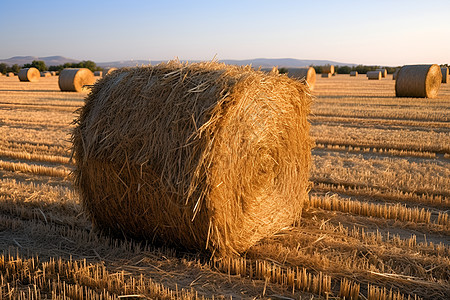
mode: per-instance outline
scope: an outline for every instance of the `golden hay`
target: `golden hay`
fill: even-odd
[[[39,80],[40,78],[40,74],[39,70],[33,67],[29,68],[24,68],[19,71],[18,76],[20,81],[25,82],[34,82]]]
[[[440,67],[434,63],[433,65],[411,65],[403,66],[398,73],[395,86],[396,96],[400,97],[436,98],[442,81],[442,73]]]
[[[40,74],[41,77],[51,77],[52,76],[50,72],[46,71],[42,72]]]
[[[13,77],[16,75],[12,72],[9,72],[5,74],[7,75],[5,76],[9,77]]]
[[[95,71],[94,74],[94,76],[98,77],[96,76],[102,77],[103,76],[103,72],[101,71]]]
[[[382,78],[382,74],[381,71],[368,71],[366,74],[368,79],[371,80],[380,80]]]
[[[441,68],[442,76],[442,82],[440,83],[448,83],[449,71],[448,67],[443,67]]]
[[[104,77],[114,71],[118,69],[117,68],[111,67],[109,68],[105,68],[104,67],[102,76]]]
[[[80,92],[84,90],[84,85],[90,85],[94,84],[95,80],[93,73],[89,69],[85,68],[68,68],[61,71],[59,76],[58,83],[61,91],[65,91]]]
[[[358,72],[356,71],[351,71],[350,74],[350,76],[354,77],[358,76]]]
[[[287,75],[292,78],[300,79],[304,79],[308,84],[311,90],[314,89],[315,84],[316,80],[316,73],[314,68],[313,67],[310,67],[306,68],[290,68],[288,69],[288,73]]]
[[[382,78],[386,78],[387,74],[387,69],[385,69],[381,68],[383,69],[378,69],[375,71],[380,71],[382,76]]]
[[[188,64],[174,61],[153,66],[123,68],[97,81],[82,108],[73,133],[74,155],[76,163],[75,184],[80,192],[83,205],[97,227],[111,233],[145,239],[156,244],[172,245],[199,251],[206,250],[217,256],[243,252],[264,237],[272,235],[287,226],[299,221],[303,200],[307,197],[311,146],[308,117],[311,98],[307,86],[298,81],[276,73],[267,73],[246,67],[229,66],[213,62]]]
[[[322,72],[321,77],[326,78],[331,78],[332,76],[332,74],[330,73],[323,73]]]
[[[56,71],[52,71],[50,72],[52,76],[56,76],[57,74],[57,72]]]
[[[327,66],[323,66],[322,69],[322,74],[331,73],[332,75],[335,71],[334,65],[325,65]]]

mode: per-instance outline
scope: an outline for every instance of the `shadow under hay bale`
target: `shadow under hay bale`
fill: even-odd
[[[85,85],[90,85],[94,84],[95,80],[94,75],[89,69],[85,68],[66,68],[61,71],[59,75],[58,83],[61,91],[80,92],[86,89]]]
[[[442,74],[440,67],[435,64],[431,65],[411,65],[403,66],[398,73],[395,86],[396,96],[399,97],[436,98],[441,84]]]
[[[147,240],[153,243],[176,246],[195,251],[207,251],[213,255],[222,256],[245,251],[259,240],[299,221],[303,200],[307,197],[311,146],[307,117],[311,100],[308,88],[299,81],[277,74],[253,70],[249,67],[227,66],[216,62],[184,64],[175,61],[152,66],[119,69],[96,83],[82,108],[73,133],[74,154],[76,162],[75,183],[81,195],[82,203],[96,226],[109,232]]]
[[[299,79],[304,79],[308,84],[311,90],[314,89],[315,84],[316,80],[316,73],[314,68],[310,67],[306,68],[289,68],[288,71],[287,75],[292,78]]]
[[[368,71],[366,74],[366,75],[369,80],[381,80],[382,76],[382,75],[381,71]]]
[[[39,70],[33,67],[29,68],[24,68],[19,71],[18,76],[20,81],[23,82],[35,82],[39,80],[40,78],[40,74]]]

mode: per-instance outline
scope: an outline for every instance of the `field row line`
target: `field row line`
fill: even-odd
[[[16,151],[9,151],[0,149],[0,160],[2,156],[3,157],[6,157],[12,159],[18,159],[32,161],[48,162],[55,163],[69,164],[71,163],[70,158],[62,156],[51,155],[45,154],[36,154],[23,151],[18,152]]]
[[[11,109],[11,105],[15,109],[20,109],[36,111],[38,110],[41,111],[61,111],[73,113],[80,107],[76,106],[57,106],[49,105],[21,104],[6,104],[0,103],[0,108],[6,108]]]
[[[15,141],[0,139],[0,148],[4,151],[8,151],[25,152],[37,154],[36,152],[40,152],[40,154],[53,156],[53,155],[57,156],[61,156],[68,155],[68,150],[64,146],[47,143],[48,144],[42,143],[37,143],[26,141],[27,142],[19,141]]]
[[[37,175],[41,175],[55,177],[67,178],[70,174],[72,170],[65,168],[58,168],[22,163],[17,163],[0,160],[0,168],[7,171],[22,172],[29,173]]]

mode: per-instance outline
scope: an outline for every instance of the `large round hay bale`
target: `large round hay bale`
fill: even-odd
[[[287,73],[289,77],[297,79],[304,79],[308,84],[311,90],[312,89],[313,89],[315,85],[316,79],[316,72],[314,68],[312,67],[308,67],[306,68],[289,68]]]
[[[97,81],[82,108],[73,133],[74,154],[76,165],[74,173],[76,186],[80,193],[82,204],[97,227],[111,233],[145,239],[156,244],[172,245],[194,250],[207,250],[217,256],[243,252],[263,237],[269,236],[299,220],[303,201],[307,197],[311,143],[307,118],[311,99],[307,85],[283,75],[253,70],[249,67],[229,66],[213,62],[188,64],[170,62],[152,66],[123,68]]]
[[[109,74],[118,69],[114,67],[110,67],[108,68],[104,68],[103,71],[102,76],[104,77]]]
[[[33,67],[29,68],[24,68],[19,71],[18,76],[20,81],[25,82],[34,82],[39,80],[40,78],[40,73],[38,69]]]
[[[442,77],[442,82],[440,83],[448,83],[449,71],[448,67],[442,67],[441,69]]]
[[[396,69],[393,74],[393,78],[392,76],[393,80],[397,80],[396,79],[398,75],[398,73],[400,69]]]
[[[334,65],[325,65],[327,66],[322,66],[322,74],[331,73],[332,75],[335,71]]]
[[[84,90],[86,85],[90,85],[94,84],[95,80],[94,75],[89,69],[85,68],[66,68],[61,71],[59,76],[58,83],[61,91],[65,91],[80,92]]]
[[[368,79],[371,80],[381,80],[382,76],[381,72],[379,71],[368,71],[366,74]]]
[[[440,67],[435,64],[431,65],[411,65],[403,66],[398,73],[395,86],[396,96],[399,97],[407,97],[430,98],[435,98],[438,93],[442,79],[442,73]]]
[[[378,69],[375,71],[380,71],[382,76],[382,78],[386,78],[387,74],[387,69],[381,68],[383,69]]]
[[[358,76],[358,72],[356,71],[351,71],[350,74],[351,77],[357,77]]]

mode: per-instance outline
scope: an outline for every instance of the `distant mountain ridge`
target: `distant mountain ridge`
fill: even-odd
[[[240,65],[251,65],[254,67],[270,68],[275,66],[288,68],[303,67],[314,65],[327,65],[354,66],[358,64],[350,63],[345,63],[327,60],[305,60],[289,58],[258,58],[254,59],[236,60],[230,59],[218,60],[227,64]],[[81,61],[61,56],[35,57],[37,56],[16,56],[6,59],[0,59],[0,63],[5,63],[9,65],[17,64],[21,66],[25,64],[30,63],[34,60],[43,60],[47,66],[61,65],[65,63],[76,63]],[[152,64],[154,65],[168,60],[125,60],[127,61],[97,62],[95,63],[101,67],[126,67]],[[188,60],[191,62],[197,62],[200,60]]]

